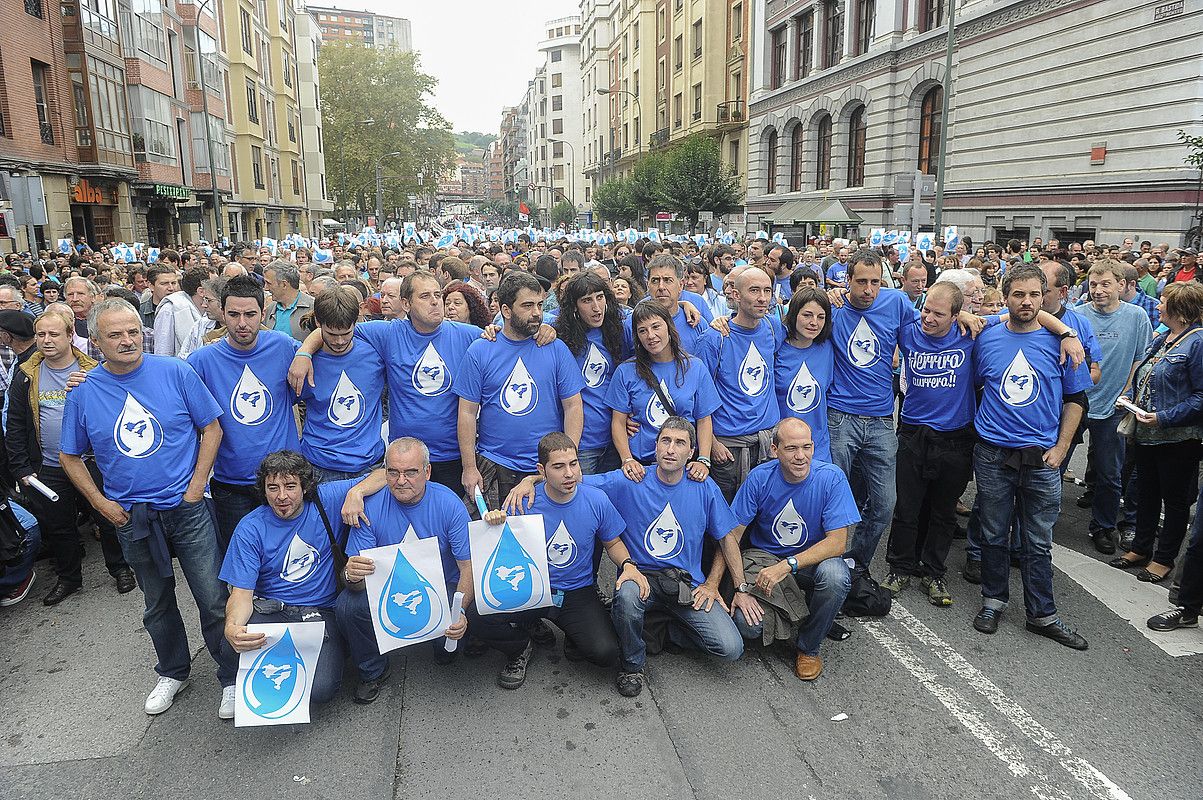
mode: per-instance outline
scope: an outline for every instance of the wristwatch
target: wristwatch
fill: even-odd
[[[798,570],[799,566],[796,557],[792,556],[788,556],[786,561],[790,568],[792,574],[796,574]]]
[[[1078,338],[1078,334],[1075,330],[1071,328],[1058,336],[1059,340],[1064,340],[1068,338]]]
[[[742,593],[746,593],[750,592],[751,584],[744,582],[737,586],[737,592]]]

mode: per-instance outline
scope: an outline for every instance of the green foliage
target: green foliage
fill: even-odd
[[[639,210],[634,204],[631,198],[629,188],[629,181],[624,178],[613,178],[598,186],[593,195],[592,206],[599,225],[601,220],[609,221],[623,227],[631,225],[636,221],[639,215]]]
[[[695,229],[700,211],[722,214],[735,210],[742,204],[742,192],[732,166],[723,165],[717,140],[703,134],[692,134],[667,152],[659,175],[658,192],[663,206],[688,220],[690,232]]]
[[[478,149],[487,149],[490,143],[498,138],[497,134],[475,132],[461,131],[456,134],[457,144],[462,143]]]
[[[386,209],[406,205],[406,195],[429,190],[454,162],[454,137],[447,122],[429,102],[437,81],[420,70],[418,55],[331,42],[322,47],[318,61],[328,188],[339,209],[357,205],[362,215],[374,206],[376,161],[387,153],[396,152],[400,155],[381,159]],[[417,174],[423,174],[423,186],[419,188]],[[363,120],[373,119],[375,124],[363,125]]]
[[[627,190],[631,205],[638,212],[653,218],[663,205],[660,190],[660,182],[666,163],[665,154],[658,152],[649,152],[641,156],[635,163],[627,183]]]
[[[1196,169],[1203,170],[1203,136],[1189,136],[1184,129],[1177,132],[1178,139],[1187,147],[1187,154],[1184,159],[1184,162]]]
[[[550,219],[550,225],[553,229],[562,225],[569,227],[574,223],[576,216],[576,211],[574,206],[570,202],[562,201],[552,207],[549,213]]]

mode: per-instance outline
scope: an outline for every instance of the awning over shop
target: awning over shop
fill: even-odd
[[[785,203],[779,208],[763,218],[763,222],[776,226],[793,225],[803,225],[809,223],[821,223],[839,225],[858,225],[863,221],[860,216],[846,207],[842,201],[835,199],[821,200],[798,200]]]

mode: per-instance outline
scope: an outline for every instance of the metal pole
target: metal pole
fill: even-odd
[[[382,168],[380,159],[376,161],[375,178],[375,213],[377,229],[379,230],[382,225],[383,215],[382,209],[383,203]]]
[[[200,16],[213,0],[204,0],[198,7],[195,23],[197,49],[200,83],[202,95],[202,109],[205,125],[205,136],[213,202],[214,224],[214,243],[220,241],[224,227],[223,222],[220,197],[217,184],[217,172],[208,105],[209,101],[204,59],[204,55],[201,48],[200,29]]]
[[[945,178],[948,122],[948,116],[953,83],[951,75],[954,43],[955,12],[957,0],[949,0],[949,11],[948,28],[946,41],[945,68],[942,97],[943,101],[937,173],[937,182],[934,215],[934,226],[937,236],[943,233],[943,202]]]

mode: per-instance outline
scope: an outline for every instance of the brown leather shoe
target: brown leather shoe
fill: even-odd
[[[795,668],[795,674],[800,680],[807,681],[812,681],[818,678],[822,672],[823,668],[823,663],[820,656],[811,656],[800,653],[796,655]]]

